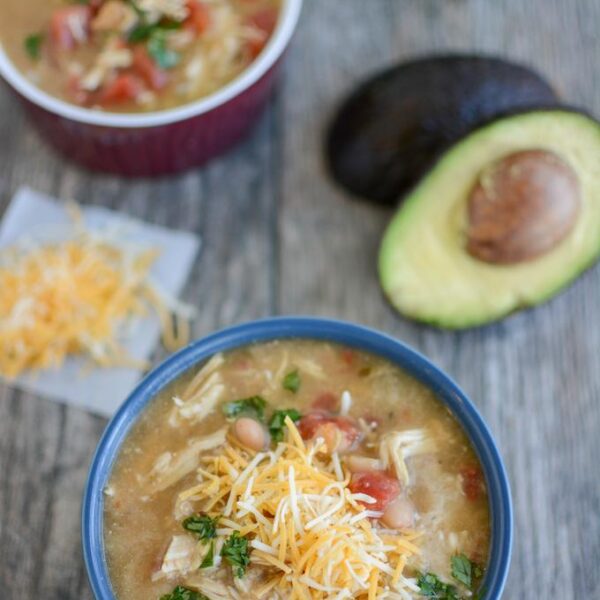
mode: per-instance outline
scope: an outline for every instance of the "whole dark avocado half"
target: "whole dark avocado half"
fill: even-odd
[[[441,327],[457,329],[481,325],[501,318],[517,310],[539,304],[556,294],[596,260],[600,253],[600,123],[586,114],[565,108],[556,107],[523,111],[496,119],[470,133],[444,153],[402,202],[386,231],[380,248],[379,273],[384,292],[396,309],[407,317]]]
[[[498,58],[466,55],[449,55],[428,57],[401,64],[379,74],[364,83],[345,100],[331,123],[326,139],[326,159],[335,180],[352,194],[378,203],[395,204],[420,178],[443,151],[475,127],[501,114],[531,107],[556,105],[558,100],[550,85],[530,69]]]

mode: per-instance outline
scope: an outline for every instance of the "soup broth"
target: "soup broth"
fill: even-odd
[[[124,443],[105,492],[105,548],[114,592],[118,600],[256,598],[420,598],[428,590],[437,590],[443,598],[468,598],[478,588],[485,570],[490,538],[488,500],[480,464],[459,424],[429,389],[383,358],[324,342],[307,340],[284,340],[246,347],[213,357],[206,365],[182,378],[153,401]]]
[[[2,18],[0,22],[0,40],[13,62],[31,82],[52,95],[84,107],[120,112],[140,112],[167,109],[199,99],[216,91],[232,80],[251,64],[265,46],[275,27],[280,9],[280,0],[90,0],[84,3],[61,0],[2,0]]]

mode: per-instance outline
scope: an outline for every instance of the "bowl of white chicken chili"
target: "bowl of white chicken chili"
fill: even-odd
[[[129,176],[152,176],[172,173],[198,166],[227,150],[245,136],[268,102],[280,63],[297,24],[302,0],[82,0],[74,3],[63,0],[3,0],[4,19],[0,20],[0,75],[17,94],[43,137],[63,154],[89,168]]]
[[[269,319],[245,324],[213,334],[177,353],[149,374],[129,397],[107,427],[93,460],[83,504],[83,548],[90,582],[97,600],[343,599],[398,600],[423,598],[500,600],[509,566],[512,540],[512,511],[509,484],[494,440],[475,407],[448,377],[422,356],[386,334],[344,322],[301,317]]]

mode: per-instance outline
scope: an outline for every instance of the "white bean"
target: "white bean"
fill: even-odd
[[[407,497],[400,496],[387,505],[381,518],[382,522],[389,528],[403,530],[408,529],[414,526],[415,518],[415,508],[413,504]]]
[[[254,419],[247,417],[238,418],[233,425],[233,433],[240,442],[240,443],[249,448],[258,452],[266,447],[268,443],[268,439],[266,431],[260,423]]]

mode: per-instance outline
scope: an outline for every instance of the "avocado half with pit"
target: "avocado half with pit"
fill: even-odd
[[[524,112],[498,119],[472,132],[448,150],[406,198],[387,229],[380,248],[379,271],[384,292],[400,313],[413,319],[446,328],[463,328],[480,325],[499,319],[517,310],[539,304],[553,296],[596,260],[600,252],[600,123],[587,115],[566,109],[549,109]]]

